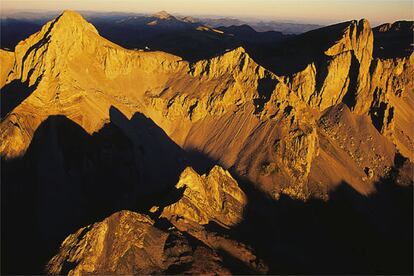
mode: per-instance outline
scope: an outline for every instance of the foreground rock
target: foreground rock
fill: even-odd
[[[128,211],[122,211],[115,213],[102,221],[80,229],[66,238],[63,242],[57,254],[48,263],[46,271],[51,274],[66,274],[72,275],[93,274],[194,274],[229,274],[234,273],[234,269],[256,273],[264,273],[268,269],[247,246],[215,232],[208,231],[202,226],[210,221],[215,221],[221,225],[230,226],[241,220],[243,207],[246,201],[245,196],[229,173],[216,165],[208,175],[199,176],[192,168],[187,168],[182,174],[176,187],[185,189],[181,199],[165,208],[162,216],[171,219],[172,224],[163,218],[156,218],[152,219],[146,215]],[[243,267],[234,267],[234,263],[228,261],[227,256],[231,256],[239,261]],[[178,216],[185,220],[177,220]]]
[[[146,274],[159,272],[162,266],[162,260],[163,248],[167,238],[167,234],[153,227],[154,222],[147,216],[127,211],[122,211],[111,216],[101,222],[80,229],[75,233],[68,236],[62,244],[59,254],[50,261],[47,269],[49,273],[55,274],[68,273],[75,275],[90,273],[100,273],[104,274],[119,273],[135,273]]]
[[[164,208],[162,215],[168,218],[182,219],[192,221],[201,225],[208,224],[211,220],[227,227],[235,225],[242,220],[243,212],[243,208],[247,202],[246,196],[240,188],[235,180],[231,176],[228,171],[223,170],[220,166],[215,166],[208,174],[200,176],[192,168],[188,168],[181,174],[180,179],[176,186],[178,190],[183,189],[183,195],[179,201]]]

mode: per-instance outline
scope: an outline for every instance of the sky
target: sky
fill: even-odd
[[[250,18],[254,19],[294,21],[306,23],[316,23],[325,24],[339,22],[352,19],[366,18],[373,24],[403,20],[414,20],[414,0],[179,0],[175,1],[169,0],[0,0],[2,13],[12,10],[38,11],[39,10],[58,11],[66,9],[96,11],[117,11],[147,13],[151,13],[163,10],[173,14],[200,16],[204,15],[213,16],[223,16],[239,18]]]

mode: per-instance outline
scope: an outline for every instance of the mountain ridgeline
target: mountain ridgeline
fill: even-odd
[[[2,272],[9,274],[23,273],[82,274],[125,274],[284,273],[401,274],[412,273],[412,210],[414,119],[414,54],[406,36],[413,33],[412,23],[402,22],[372,30],[367,20],[345,22],[293,36],[285,36],[276,32],[258,33],[246,26],[214,29],[186,19],[178,19],[164,12],[146,20],[143,28],[136,28],[133,17],[121,24],[130,24],[130,33],[108,32],[117,28],[106,26],[106,36],[76,12],[66,11],[14,47],[14,51],[0,50],[2,194]],[[162,40],[155,26],[185,30],[186,36],[176,38],[173,31]],[[144,42],[157,41],[159,47],[134,51],[135,37]],[[123,47],[103,37],[115,37],[131,39]],[[185,48],[198,40],[200,47]],[[397,37],[400,43],[386,41]],[[158,50],[171,50],[175,55]]]

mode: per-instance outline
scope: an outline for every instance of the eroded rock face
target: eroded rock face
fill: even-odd
[[[255,62],[243,48],[234,49],[214,58],[195,62],[188,62],[167,53],[131,51],[114,44],[99,36],[95,28],[74,12],[66,11],[58,18],[46,24],[40,31],[18,45],[14,53],[0,50],[0,87],[10,95],[25,91],[7,109],[1,122],[0,156],[8,161],[16,161],[11,167],[19,185],[11,187],[7,195],[8,203],[24,216],[28,205],[35,220],[29,224],[38,230],[48,229],[41,235],[60,234],[65,219],[78,228],[84,205],[90,211],[96,208],[114,211],[134,206],[136,197],[172,186],[184,167],[190,163],[190,152],[200,153],[202,159],[217,160],[225,169],[216,166],[206,175],[200,175],[189,167],[183,172],[176,187],[182,193],[179,200],[165,207],[159,206],[163,218],[124,211],[116,213],[103,221],[81,229],[67,238],[58,253],[49,263],[48,273],[142,274],[179,273],[202,274],[214,271],[221,274],[233,273],[232,267],[225,261],[227,254],[239,261],[254,273],[266,272],[266,267],[248,246],[207,229],[210,223],[226,228],[237,227],[242,220],[247,202],[246,196],[226,169],[231,167],[232,175],[244,178],[268,196],[278,200],[284,194],[303,201],[316,197],[328,200],[331,190],[344,181],[364,196],[375,192],[375,182],[387,176],[398,152],[413,160],[413,55],[397,58],[372,60],[372,32],[367,21],[351,21],[307,34],[304,38],[318,39],[314,59],[301,61],[303,67],[291,74],[278,76]],[[65,132],[55,131],[58,121],[66,121],[75,128],[87,145],[98,143],[91,152],[89,145],[82,153],[78,141]],[[41,147],[30,153],[30,147],[46,122],[46,132],[37,137]],[[410,183],[408,172],[396,177],[399,182]],[[106,184],[103,194],[95,193],[102,183]],[[112,190],[112,179],[123,184]],[[108,126],[118,134],[107,136]],[[61,202],[77,203],[73,208]],[[61,119],[53,123],[56,114]],[[26,191],[36,192],[36,198]],[[52,205],[65,207],[53,209]],[[16,220],[17,225],[27,226]]]
[[[223,266],[221,258],[211,249],[205,245],[196,244],[184,234],[176,230],[162,230],[154,226],[154,221],[147,216],[129,211],[120,211],[102,221],[80,229],[66,238],[63,242],[58,254],[50,260],[46,269],[49,274],[58,274],[80,275],[89,274],[138,274],[185,273],[200,274],[215,271],[221,274],[230,274],[230,271]]]
[[[2,65],[0,69],[0,87],[3,87],[6,82],[8,75],[12,69],[14,64],[14,56],[13,52],[8,51],[1,49],[0,50],[0,62]]]
[[[118,46],[99,36],[95,28],[74,12],[66,11],[59,18],[46,24],[40,31],[19,44],[14,53],[0,51],[1,59],[14,64],[2,67],[2,81],[6,90],[14,83],[24,83],[30,92],[26,98],[10,109],[2,121],[0,149],[3,158],[10,159],[24,155],[37,128],[51,115],[63,115],[79,125],[89,134],[99,131],[111,119],[110,108],[115,107],[130,120],[137,111],[143,114],[162,128],[168,136],[184,150],[194,150],[219,161],[227,168],[233,167],[239,176],[245,176],[260,189],[276,198],[284,190],[305,191],[292,193],[304,198],[310,195],[306,188],[314,159],[319,156],[320,133],[317,121],[324,110],[345,102],[355,115],[370,115],[378,130],[392,141],[403,155],[412,159],[412,129],[410,121],[412,110],[412,57],[372,61],[373,35],[367,20],[346,22],[304,34],[304,38],[316,43],[317,49],[311,49],[312,59],[304,67],[291,75],[278,76],[256,63],[241,47],[213,58],[192,63],[167,53],[131,51]]]
[[[315,34],[309,33],[309,39],[312,40],[312,35],[316,39],[333,39],[325,36],[339,35],[337,41],[329,41],[327,45],[322,45],[327,48],[318,50],[322,52],[315,55],[316,59],[303,70],[295,73],[288,80],[290,87],[303,99],[311,106],[322,111],[326,108],[344,101],[358,114],[362,114],[367,112],[370,107],[366,103],[371,101],[372,96],[369,92],[369,85],[370,77],[369,70],[372,58],[373,46],[373,34],[370,26],[367,20],[353,21],[321,29],[315,32]],[[333,28],[337,28],[337,33],[331,34]],[[317,43],[316,41],[309,41],[309,43]]]
[[[414,21],[397,21],[393,23],[386,23],[378,26],[373,29],[374,34],[375,38],[374,45],[374,57],[377,58],[386,59],[395,58],[400,57],[398,58],[409,56],[413,52],[414,46],[412,43],[412,37],[414,30]]]
[[[144,274],[159,273],[163,266],[163,253],[164,247],[168,234],[152,226],[155,223],[147,216],[127,211],[124,211],[114,214],[101,222],[80,229],[75,233],[67,237],[63,242],[58,255],[51,259],[47,268],[47,272],[53,274],[69,273],[71,275],[79,275],[91,273],[98,274]]]
[[[233,240],[227,236],[205,229],[204,225],[213,221],[224,227],[234,226],[243,218],[243,208],[246,203],[246,197],[230,174],[219,166],[215,166],[208,174],[201,176],[188,166],[182,173],[180,179],[176,186],[177,189],[184,189],[182,196],[178,201],[164,208],[160,216],[152,214],[152,218],[146,215],[129,211],[123,211],[117,212],[100,222],[82,228],[67,237],[62,243],[58,252],[49,262],[46,268],[47,273],[76,275],[89,274],[175,274],[187,273],[196,274],[214,273],[223,274],[231,274],[236,268],[232,262],[227,262],[226,256],[229,255],[237,259],[246,270],[255,273],[263,273],[267,271],[267,266],[255,254],[251,249],[242,243]]]
[[[414,82],[411,76],[414,71],[414,53],[407,57],[392,59],[377,59],[373,62],[372,67],[373,74],[372,75],[371,88],[373,92],[374,99],[371,105],[370,114],[375,127],[385,136],[389,138],[396,146],[401,153],[413,162],[414,158],[412,149],[414,145],[414,135],[412,119],[414,115]]]
[[[242,220],[243,216],[243,209],[247,202],[246,196],[237,183],[231,176],[229,172],[216,165],[209,173],[201,176],[195,172],[192,168],[186,168],[181,175],[179,181],[175,187],[183,193],[181,199],[175,203],[164,208],[162,216],[169,218],[189,220],[202,225],[207,224],[211,221],[217,222],[221,225],[228,227],[233,226]]]
[[[278,156],[285,156],[279,160],[284,165],[284,169],[288,172],[289,178],[293,178],[294,183],[292,183],[282,188],[281,192],[295,198],[305,200],[310,196],[306,186],[312,163],[314,158],[319,155],[319,139],[317,133],[316,128],[306,128],[304,129],[297,129],[294,131],[289,132],[288,136],[276,141],[274,145],[275,154]]]

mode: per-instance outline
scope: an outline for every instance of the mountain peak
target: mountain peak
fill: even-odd
[[[58,17],[60,18],[64,18],[79,19],[83,19],[83,18],[78,12],[71,10],[64,10],[60,16]]]
[[[367,19],[363,18],[364,19],[359,20],[358,25],[361,28],[365,30],[371,30],[371,26],[369,21]]]
[[[95,33],[98,33],[95,27],[84,19],[80,13],[70,10],[65,10],[52,24],[54,29],[60,28],[64,28],[68,27],[74,30],[87,30],[91,31]]]
[[[64,64],[66,60],[57,58],[58,55],[68,58],[78,52],[86,51],[87,48],[92,52],[95,46],[100,44],[99,34],[95,27],[84,19],[79,13],[69,10],[65,10],[61,15],[54,20],[50,21],[43,26],[41,30],[18,44],[15,49],[15,53],[17,60],[18,76],[24,81],[30,78],[30,84],[34,84],[39,77],[47,70],[51,71],[52,69],[57,72]],[[45,53],[40,57],[36,57],[37,52]],[[52,63],[49,61],[51,59],[58,61]]]
[[[156,13],[151,16],[161,19],[169,19],[173,18],[173,16],[167,12],[163,10],[161,11]]]

